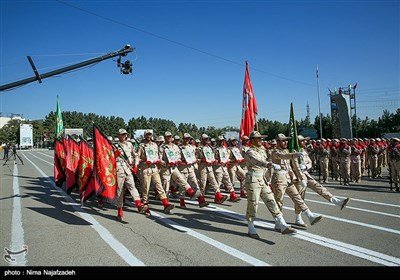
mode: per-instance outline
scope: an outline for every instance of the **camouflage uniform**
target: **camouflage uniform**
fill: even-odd
[[[132,169],[136,170],[137,160],[132,143],[126,140],[127,133],[125,129],[119,129],[119,142],[115,146],[117,150],[115,151],[116,159],[117,183],[116,204],[118,211],[117,218],[122,221],[123,217],[123,212],[122,210],[125,191],[128,190],[132,197],[134,201],[139,212],[145,213],[147,207],[143,206],[140,199],[139,193],[135,185]]]
[[[250,137],[252,144],[246,151],[245,156],[246,163],[248,170],[246,174],[245,185],[247,192],[247,205],[246,216],[248,223],[248,235],[253,238],[259,238],[254,227],[254,221],[255,221],[258,208],[259,200],[261,198],[269,211],[272,215],[279,226],[277,228],[282,233],[291,233],[296,231],[286,224],[281,211],[274,197],[274,195],[269,184],[265,179],[265,174],[268,168],[271,164],[267,159],[266,149],[261,144],[261,134],[258,132],[251,132]]]
[[[158,165],[161,162],[158,155],[158,147],[156,143],[152,142],[151,138],[152,134],[151,130],[145,130],[145,138],[143,142],[139,145],[138,152],[139,166],[141,181],[142,199],[144,204],[148,206],[148,197],[150,185],[153,182],[155,190],[158,194],[164,207],[164,213],[170,213],[170,211],[175,206],[169,203],[165,192],[162,186],[161,180],[159,172]]]

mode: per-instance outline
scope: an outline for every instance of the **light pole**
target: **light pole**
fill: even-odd
[[[316,70],[317,84],[318,100],[319,114],[320,130],[320,139],[324,138],[323,137],[322,134],[322,118],[320,106],[320,94],[319,83],[319,79],[318,66],[317,64]]]
[[[43,142],[44,130],[44,119],[42,120],[41,133],[41,147],[43,150],[43,146],[44,142],[43,144],[44,140]]]

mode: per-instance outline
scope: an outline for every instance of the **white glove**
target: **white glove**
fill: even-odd
[[[272,165],[275,171],[277,171],[281,170],[281,166],[277,164],[272,163]]]
[[[307,169],[306,165],[302,164],[300,164],[300,168],[303,172],[304,171]]]
[[[306,191],[307,185],[307,180],[301,180],[301,189],[299,190],[299,194],[301,195]]]

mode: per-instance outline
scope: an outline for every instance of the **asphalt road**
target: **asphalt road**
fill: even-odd
[[[116,207],[107,203],[103,209],[99,209],[94,201],[88,201],[81,207],[77,193],[67,195],[64,190],[55,186],[53,179],[53,151],[45,150],[17,151],[24,164],[19,159],[0,164],[1,246],[2,250],[1,265],[3,271],[20,266],[27,267],[72,267],[81,266],[94,267],[156,266],[169,267],[205,267],[222,266],[239,267],[262,266],[285,267],[382,267],[400,267],[400,193],[389,190],[386,167],[382,179],[363,178],[362,182],[343,187],[337,182],[329,182],[325,185],[331,193],[339,197],[351,197],[348,206],[342,210],[308,189],[305,201],[313,212],[324,215],[324,220],[304,230],[298,229],[294,235],[283,235],[275,231],[273,219],[265,206],[260,203],[256,225],[261,239],[257,240],[247,237],[247,225],[245,219],[246,199],[235,203],[227,201],[222,205],[213,204],[212,194],[207,195],[207,201],[212,202],[209,207],[199,208],[196,201],[187,200],[187,209],[180,209],[178,200],[172,200],[176,207],[169,215],[163,213],[161,203],[152,196],[150,204],[153,215],[149,218],[139,213],[132,204],[125,206],[125,223],[116,221]],[[288,223],[294,223],[293,202],[285,196],[283,214]]]

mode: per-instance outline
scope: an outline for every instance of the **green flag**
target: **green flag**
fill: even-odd
[[[297,151],[298,153],[299,149],[299,145],[297,131],[297,127],[294,115],[293,104],[294,103],[291,103],[290,110],[289,129],[289,135],[291,138],[289,141],[288,146],[289,152]]]
[[[64,135],[64,128],[62,116],[60,107],[59,102],[59,96],[57,96],[57,100],[56,117],[56,139],[61,139]]]

